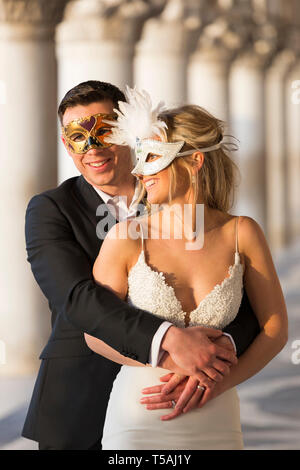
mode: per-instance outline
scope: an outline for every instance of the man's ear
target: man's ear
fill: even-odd
[[[72,157],[72,156],[69,150],[67,144],[66,146],[66,142],[64,136],[62,134],[60,135],[61,141],[62,141],[69,156]]]

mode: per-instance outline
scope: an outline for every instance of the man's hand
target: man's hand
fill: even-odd
[[[166,384],[143,389],[143,394],[152,396],[142,397],[141,403],[147,405],[147,409],[152,410],[173,408],[172,401],[175,401],[176,405],[174,409],[168,414],[161,417],[162,420],[170,420],[175,418],[183,412],[185,413],[195,408],[204,406],[210,400],[221,393],[223,389],[222,382],[217,383],[211,380],[211,384],[203,390],[198,388],[199,382],[196,377],[187,377],[178,367],[178,372],[167,374],[159,379]],[[230,351],[235,352],[234,346],[228,336],[222,335],[214,341],[218,346],[222,346]],[[227,377],[230,372],[230,363],[224,362],[225,367],[222,375]],[[173,362],[170,357],[165,359],[165,365],[171,365]]]
[[[214,339],[214,343],[227,349],[235,354],[235,349],[232,342],[228,336],[223,334],[223,335],[218,338],[215,341]]]
[[[228,343],[229,338],[224,339],[222,331],[211,328],[201,327],[191,327],[183,329],[172,326],[167,331],[162,341],[162,349],[168,352],[172,359],[180,369],[186,371],[186,375],[195,376],[202,386],[211,387],[213,383],[221,381],[224,375],[228,375],[229,371],[229,364],[237,364],[237,359],[233,350],[229,350]],[[217,342],[218,338],[221,344]],[[227,344],[225,348],[225,340]]]

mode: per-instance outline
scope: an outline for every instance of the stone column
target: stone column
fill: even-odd
[[[289,0],[288,20],[290,36],[289,41],[289,45],[295,53],[296,57],[296,61],[286,79],[285,87],[286,89],[286,108],[287,130],[287,146],[286,150],[287,158],[287,188],[288,210],[287,220],[288,230],[288,241],[292,242],[300,237],[300,131],[299,133],[300,125],[300,31],[299,27],[300,17],[300,3],[296,0]],[[284,9],[284,4],[281,8]]]
[[[228,102],[228,77],[230,62],[236,51],[242,47],[244,40],[243,33],[237,27],[240,19],[232,16],[233,1],[224,5],[219,1],[217,7],[214,12],[215,18],[205,26],[200,36],[197,46],[196,51],[191,55],[188,68],[188,101],[202,106],[219,118],[228,121],[229,117]],[[240,7],[236,9],[240,17]]]
[[[240,141],[240,149],[237,156],[242,178],[238,196],[237,205],[239,213],[251,216],[261,225],[267,235],[266,189],[265,124],[265,73],[266,69],[279,46],[279,31],[268,6],[268,0],[245,0],[235,3],[243,5],[244,9],[241,15],[240,26],[244,32],[245,41],[244,46],[231,66],[230,77],[230,97],[231,131]]]
[[[185,103],[186,98],[186,74],[187,62],[189,51],[189,35],[194,33],[200,26],[200,21],[194,16],[194,25],[188,20],[188,13],[186,9],[186,3],[182,0],[168,0],[166,7],[159,17],[149,19],[145,24],[140,42],[136,45],[136,53],[134,61],[134,81],[138,88],[147,90],[150,94],[154,101],[163,100],[169,106],[174,106]]]
[[[266,108],[266,182],[267,226],[268,240],[273,252],[277,252],[287,244],[288,214],[288,200],[287,195],[288,191],[287,168],[287,135],[286,93],[285,86],[286,76],[290,69],[295,59],[294,53],[290,49],[286,49],[277,54],[267,72],[265,86]]]
[[[287,218],[288,226],[288,238],[290,243],[300,236],[300,131],[299,133],[300,125],[300,61],[298,55],[298,59],[288,76],[286,82],[286,95],[287,117],[287,175],[288,183],[287,187],[288,209],[288,214]]]
[[[2,300],[0,319],[0,340],[4,341],[6,350],[6,363],[0,366],[0,374],[14,374],[31,372],[37,364],[36,358],[49,331],[50,318],[46,302],[35,282],[26,259],[24,231],[24,219],[26,207],[30,198],[36,193],[56,186],[56,93],[56,65],[54,47],[54,27],[60,19],[66,1],[56,0],[0,0],[0,85],[2,89],[2,100],[0,104],[1,123],[0,128],[1,150],[1,180],[0,189],[1,211],[1,229],[0,233],[1,261],[0,295]]]
[[[237,199],[236,209],[239,214],[253,217],[265,229],[265,146],[264,123],[264,65],[260,57],[251,50],[243,54],[233,63],[230,73],[230,93],[231,133],[240,140],[240,146],[239,150],[235,155],[241,174],[242,179],[239,188]]]
[[[221,46],[213,46],[203,47],[199,42],[198,50],[192,55],[188,69],[188,102],[199,105],[206,109],[218,118],[228,122],[228,74],[230,59],[230,54],[228,50]]]
[[[97,80],[110,82],[124,90],[126,84],[132,86],[132,65],[135,42],[139,36],[142,23],[151,11],[151,6],[143,1],[123,2],[112,2],[108,0],[76,0],[70,2],[66,9],[63,22],[58,26],[56,35],[57,47],[57,56],[59,68],[58,85],[58,97],[60,101],[67,91],[81,82],[89,80]],[[70,177],[78,174],[73,162],[66,154],[63,144],[59,142],[58,182],[61,182]]]

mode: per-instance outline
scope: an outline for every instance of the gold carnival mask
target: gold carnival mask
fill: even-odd
[[[104,138],[110,135],[112,128],[110,124],[103,122],[105,120],[116,120],[117,116],[116,114],[107,114],[99,113],[90,116],[71,121],[67,125],[62,127],[62,132],[66,142],[66,144],[70,151],[79,154],[83,154],[92,148],[106,148],[111,146],[113,144],[105,142]]]

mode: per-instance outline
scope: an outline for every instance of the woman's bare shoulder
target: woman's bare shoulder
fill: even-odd
[[[101,248],[100,253],[104,251],[113,253],[117,256],[121,256],[127,260],[127,264],[130,265],[132,261],[141,250],[142,246],[142,236],[147,238],[148,228],[148,216],[142,216],[132,219],[127,219],[121,222],[116,223],[110,230],[105,238]]]
[[[253,247],[254,243],[262,249],[265,250],[269,250],[267,242],[265,238],[263,230],[258,222],[250,216],[240,215],[235,215],[227,213],[220,214],[220,227],[223,234],[224,238],[230,249],[235,248],[236,236],[237,238],[237,249],[240,254],[242,264],[245,265],[250,264],[250,259],[252,255]]]
[[[238,216],[238,230],[239,248],[246,256],[252,252],[254,246],[263,250],[270,251],[262,226],[253,218],[249,216]]]
[[[253,234],[253,232],[262,232],[262,229],[260,225],[256,220],[249,216],[241,215],[235,215],[227,213],[223,213],[223,218],[224,226],[228,227],[228,230],[230,230],[229,227],[235,227],[237,223],[238,233],[240,236],[240,232],[247,238],[248,236]]]
[[[238,217],[238,226],[243,235],[246,239],[250,236],[255,234],[259,235],[264,235],[263,230],[260,224],[253,218],[249,216],[241,215],[236,217]]]
[[[125,249],[129,250],[134,249],[140,244],[140,230],[139,223],[134,219],[126,220],[116,223],[109,231],[103,243],[117,249]]]

